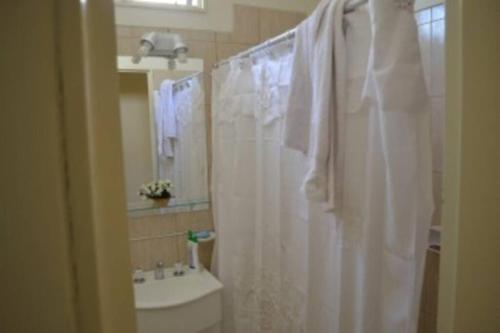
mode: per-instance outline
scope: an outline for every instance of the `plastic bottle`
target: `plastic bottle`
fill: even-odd
[[[198,252],[198,240],[196,234],[189,230],[188,233],[187,245],[188,249],[188,265],[191,271],[199,272],[200,270],[200,266]]]

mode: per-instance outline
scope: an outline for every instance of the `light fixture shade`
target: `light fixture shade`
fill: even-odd
[[[176,52],[176,53],[180,54],[181,53],[187,53],[188,49],[186,45],[183,41],[180,35],[176,34],[172,34],[174,42],[174,48]]]
[[[157,42],[157,33],[153,32],[149,32],[149,33],[144,34],[141,38],[140,44],[142,45],[145,43],[147,43],[151,45],[153,47],[150,49],[154,49]]]
[[[187,55],[188,49],[186,45],[179,34],[173,33],[150,32],[143,35],[140,42],[140,47],[136,55],[131,59],[135,64],[139,63],[142,57],[146,56],[163,57],[172,60],[179,59],[179,62],[183,63],[187,62]],[[173,63],[169,61],[169,68],[171,69],[175,68],[175,60]]]

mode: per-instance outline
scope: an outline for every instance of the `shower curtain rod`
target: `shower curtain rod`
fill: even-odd
[[[288,40],[294,39],[296,32],[296,28],[294,28],[282,34],[268,40],[258,45],[240,53],[236,55],[230,57],[215,64],[214,64],[213,68],[217,68],[226,64],[230,62],[231,60],[241,58],[247,58],[251,55],[258,52],[268,48],[272,47]],[[344,13],[348,13],[352,12],[362,5],[366,4],[370,0],[360,0],[354,1],[354,0],[348,2],[345,6]]]
[[[200,71],[193,74],[187,76],[176,81],[175,81],[173,85],[175,86],[179,85],[196,77],[203,73],[203,72]]]
[[[226,64],[230,62],[231,60],[241,58],[246,58],[255,53],[281,43],[287,40],[294,39],[296,30],[295,28],[288,31],[271,39],[270,39],[263,43],[249,49],[229,58],[222,61],[214,65],[214,68],[217,68]]]

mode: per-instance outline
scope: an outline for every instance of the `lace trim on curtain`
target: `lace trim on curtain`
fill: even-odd
[[[290,70],[293,57],[286,46],[276,49],[272,53],[260,54],[250,59],[235,59],[230,64],[230,70],[226,79],[222,82],[219,95],[219,107],[216,122],[234,122],[237,117],[241,115],[254,117],[264,125],[268,125],[285,116],[288,97],[288,87],[290,83],[291,75]]]
[[[258,276],[252,275],[241,274],[242,271],[235,271],[234,280],[234,288],[240,292],[235,293],[235,303],[234,314],[237,319],[244,322],[246,318],[254,333],[305,333],[306,299],[306,295],[304,291],[298,289],[294,283],[289,279],[269,269],[262,270]],[[281,292],[284,290],[288,291],[285,293]]]

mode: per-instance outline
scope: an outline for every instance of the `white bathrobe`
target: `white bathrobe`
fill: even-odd
[[[387,298],[387,304],[397,304],[409,290],[413,291],[412,303],[405,306],[399,306],[399,312],[406,315],[394,320],[394,309],[387,305],[386,318],[392,318],[392,327],[399,332],[414,332],[417,322],[428,235],[434,206],[432,194],[432,157],[430,125],[430,102],[426,87],[412,0],[378,0],[370,2],[370,10],[372,38],[364,95],[372,110],[378,112],[382,136],[383,159],[386,167],[385,177],[387,186],[386,197],[388,216],[386,220],[385,246],[386,254],[383,264],[390,271],[399,271],[398,282],[392,282]]]
[[[156,136],[156,141],[158,158],[164,156],[163,147],[163,116],[162,118],[163,113],[162,109],[161,104],[160,92],[157,90],[155,90],[153,95],[154,101],[155,114]]]
[[[342,158],[337,150],[340,146],[336,139],[342,116],[338,110],[342,107],[344,96],[345,68],[336,66],[336,63],[343,63],[343,59],[337,58],[337,53],[341,58],[345,53],[345,49],[342,30],[342,19],[345,0],[323,0],[311,16],[298,26],[295,39],[294,58],[288,108],[286,115],[283,143],[286,147],[300,151],[307,155],[309,160],[309,169],[303,187],[307,197],[312,200],[326,203],[328,210],[334,209],[338,203],[337,177],[341,171],[335,167]]]
[[[309,295],[309,304],[328,304],[330,332],[355,333],[416,333],[428,233],[433,210],[430,117],[429,103],[420,56],[417,30],[411,0],[371,0],[366,20],[371,20],[368,66],[364,65],[367,54],[359,57],[354,56],[357,47],[350,45],[351,57],[346,61],[343,31],[343,1],[323,1],[313,15],[298,28],[289,108],[286,120],[284,142],[286,146],[307,153],[309,166],[304,186],[309,198],[327,202],[337,212],[324,218],[340,236],[317,248],[313,248],[308,269],[319,271],[326,265],[331,265],[329,278],[310,276],[310,286],[314,292]],[[312,311],[310,321],[312,325],[327,318]],[[359,73],[348,72],[350,80],[346,80],[345,66],[350,63]],[[362,74],[355,58],[362,58],[366,76]],[[360,26],[351,28],[351,37],[357,35]],[[364,79],[364,93],[360,93],[360,83]],[[350,23],[359,23],[355,14]],[[323,292],[330,297],[322,298]]]

